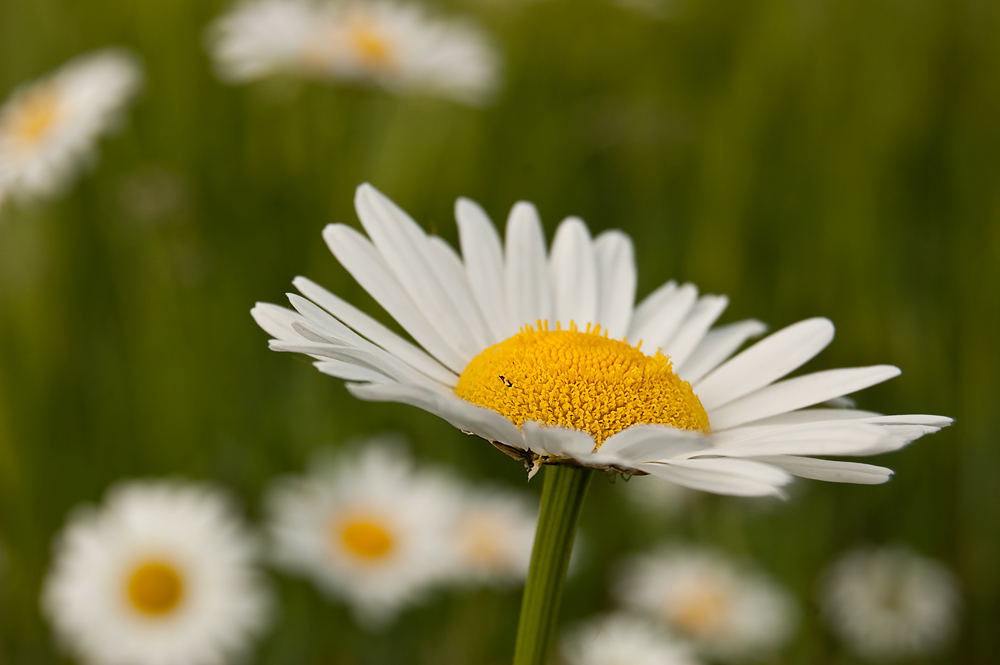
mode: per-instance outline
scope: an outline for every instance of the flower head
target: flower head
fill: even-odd
[[[42,80],[18,88],[0,110],[0,202],[9,195],[24,198],[51,196],[66,188],[78,171],[92,160],[97,137],[115,126],[122,109],[142,83],[142,73],[136,59],[130,52],[120,49],[106,49],[78,56]]]
[[[664,629],[648,622],[625,614],[614,614],[586,622],[575,629],[563,640],[562,651],[567,665],[696,665],[698,661],[690,654],[690,649],[674,640]]]
[[[360,623],[377,628],[393,619],[399,610],[418,601],[429,588],[449,576],[448,534],[458,502],[454,481],[439,473],[416,469],[400,443],[385,438],[368,442],[360,452],[321,457],[306,476],[285,478],[273,487],[266,498],[275,559],[282,567],[310,578],[331,597],[348,602]]]
[[[872,455],[897,449],[952,422],[947,417],[919,415],[889,416],[853,409],[809,408],[899,375],[891,365],[829,370],[781,380],[819,353],[833,339],[833,323],[820,317],[792,324],[733,356],[742,344],[766,328],[754,319],[712,328],[728,303],[726,296],[699,295],[695,285],[667,282],[634,307],[636,272],[631,239],[618,230],[592,237],[581,219],[570,217],[559,225],[549,252],[535,207],[522,201],[511,210],[504,242],[481,207],[463,198],[455,204],[463,255],[439,238],[426,234],[404,211],[368,184],[360,186],[354,202],[367,236],[343,224],[328,225],[322,234],[335,257],[417,343],[406,340],[326,289],[301,276],[293,282],[305,297],[289,295],[294,311],[259,303],[251,314],[272,337],[271,349],[312,355],[320,371],[348,381],[348,390],[361,399],[411,404],[440,416],[463,431],[479,435],[536,470],[543,463],[573,464],[657,476],[695,489],[731,495],[776,495],[792,475],[823,480],[871,484],[885,482],[892,471],[878,466],[808,457],[812,455]]]
[[[481,32],[465,21],[432,19],[415,3],[342,1],[312,2],[308,0],[253,0],[240,5],[216,21],[209,29],[210,47],[221,79],[237,84],[278,73],[321,79],[366,81],[397,93],[424,92],[450,97],[466,103],[481,103],[493,92],[498,81],[498,57]]]
[[[267,624],[270,604],[255,567],[256,544],[236,517],[224,494],[213,488],[171,481],[135,481],[113,487],[101,509],[87,508],[77,511],[56,541],[53,564],[43,588],[42,608],[66,646],[85,661],[101,665],[217,665],[246,648],[251,637]]]
[[[497,489],[468,490],[459,498],[460,506],[455,516],[450,538],[454,549],[454,577],[459,582],[502,584],[523,581],[528,571],[539,508],[519,493]]]
[[[621,567],[615,590],[617,598],[628,609],[645,613],[676,634],[683,636],[697,646],[699,651],[712,658],[729,659],[765,654],[777,647],[788,637],[794,624],[794,605],[785,591],[765,575],[734,562],[719,552],[699,547],[664,546],[654,552],[633,557]]]
[[[848,553],[835,564],[827,574],[823,591],[823,609],[832,627],[855,652],[874,660],[882,660],[927,655],[942,648],[955,632],[961,598],[955,577],[944,565],[903,548],[862,548]]]

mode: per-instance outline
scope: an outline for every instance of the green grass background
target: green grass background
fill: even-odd
[[[505,85],[495,105],[479,111],[436,99],[392,97],[375,90],[283,81],[228,88],[214,80],[203,44],[203,27],[227,5],[216,0],[0,0],[0,96],[86,50],[119,43],[141,54],[149,78],[123,132],[102,142],[97,167],[57,202],[0,212],[0,537],[6,561],[0,579],[0,663],[66,663],[54,649],[36,600],[54,536],[74,504],[98,501],[110,483],[124,477],[182,475],[225,483],[256,519],[262,490],[277,474],[299,471],[317,448],[389,429],[408,435],[421,459],[452,465],[473,481],[525,486],[522,468],[489,446],[410,406],[360,403],[300,358],[272,353],[247,312],[255,300],[281,302],[293,276],[304,273],[373,313],[379,309],[327,252],[319,233],[329,221],[357,225],[351,202],[356,184],[370,180],[428,228],[456,243],[452,206],[459,194],[475,198],[500,222],[519,198],[537,203],[549,234],[564,215],[580,214],[595,231],[619,226],[636,241],[640,297],[669,278],[695,281],[702,290],[732,297],[724,322],[755,316],[778,328],[807,316],[828,315],[838,326],[838,338],[808,369],[887,363],[902,366],[904,376],[860,394],[860,406],[892,413],[940,413],[956,417],[956,426],[881,460],[898,472],[885,486],[859,487],[799,481],[786,505],[706,497],[673,519],[652,519],[632,511],[621,487],[597,478],[581,518],[587,546],[566,593],[565,622],[610,609],[608,574],[619,557],[670,536],[709,543],[757,560],[795,592],[804,609],[798,637],[771,663],[855,663],[822,626],[815,599],[818,576],[835,555],[859,543],[903,543],[948,563],[961,578],[965,600],[961,634],[948,651],[926,663],[1000,663],[1000,450],[1000,38],[1000,4],[978,0],[677,0],[673,19],[659,22],[597,0],[449,4],[443,8],[479,17],[505,56]],[[380,636],[359,632],[343,606],[324,602],[308,584],[273,576],[283,610],[253,660],[274,664],[505,663],[512,653],[519,592],[442,592]],[[135,212],[126,192],[166,179],[177,194],[152,215]]]

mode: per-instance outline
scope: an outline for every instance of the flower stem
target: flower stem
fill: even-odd
[[[578,518],[593,471],[587,468],[549,465],[544,469],[545,474],[539,518],[529,571],[523,595],[513,665],[545,665],[549,654],[560,607],[563,584],[571,553]]]

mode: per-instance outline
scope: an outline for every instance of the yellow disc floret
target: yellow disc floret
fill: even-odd
[[[393,544],[392,539],[387,531],[374,520],[349,520],[342,524],[339,529],[341,542],[350,552],[365,559],[379,559],[389,554]]]
[[[174,609],[182,600],[184,592],[184,584],[180,573],[170,564],[154,561],[139,565],[127,579],[127,594],[134,608],[144,614],[154,616],[163,615]]]
[[[498,412],[519,426],[527,420],[585,431],[594,438],[598,446],[614,434],[636,424],[665,424],[682,429],[709,432],[708,416],[688,382],[681,380],[672,370],[670,358],[658,352],[651,357],[623,341],[610,339],[597,328],[580,331],[571,322],[569,330],[551,330],[540,321],[537,329],[526,327],[509,339],[486,349],[471,361],[461,375],[455,391],[457,395],[475,404]]]

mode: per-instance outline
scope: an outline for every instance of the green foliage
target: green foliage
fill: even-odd
[[[85,50],[115,43],[132,48],[143,57],[149,80],[122,133],[102,141],[97,165],[60,201],[0,212],[0,537],[7,561],[0,579],[0,662],[62,663],[37,608],[52,537],[75,504],[95,501],[120,477],[175,475],[209,479],[230,487],[255,519],[263,487],[279,474],[301,471],[312,450],[389,429],[404,433],[422,459],[451,464],[471,478],[524,485],[523,469],[487,444],[409,406],[361,403],[299,358],[272,353],[247,312],[255,300],[281,302],[293,276],[307,275],[372,313],[379,310],[327,252],[319,232],[330,221],[358,225],[351,205],[355,185],[369,180],[430,229],[456,242],[452,205],[459,194],[478,200],[499,223],[518,198],[536,202],[550,234],[563,215],[580,214],[594,230],[621,227],[636,240],[641,296],[671,276],[732,297],[724,322],[755,316],[777,328],[810,315],[827,315],[838,324],[839,338],[809,368],[891,363],[904,368],[903,377],[859,395],[860,406],[885,412],[951,414],[957,425],[882,460],[899,474],[885,486],[861,487],[798,482],[788,504],[706,497],[670,521],[632,512],[619,486],[595,477],[580,523],[585,547],[566,588],[566,622],[609,609],[608,574],[620,556],[668,535],[714,544],[757,559],[800,598],[805,610],[799,637],[775,663],[854,663],[822,628],[814,599],[818,576],[835,555],[859,542],[906,543],[951,565],[962,579],[967,602],[961,636],[937,662],[1000,663],[996,626],[1000,611],[1000,495],[997,491],[1000,363],[1000,5],[972,0],[678,0],[674,18],[656,21],[598,0],[448,4],[481,19],[506,55],[505,87],[495,105],[478,111],[435,99],[393,97],[370,88],[276,81],[231,88],[215,81],[203,45],[203,28],[226,4],[193,0],[4,0],[0,5],[0,97]],[[327,603],[304,582],[275,578],[284,610],[256,656],[260,663],[505,663],[512,657],[519,592],[442,593],[381,636],[359,632],[343,606]],[[150,211],[134,200],[165,185],[170,194]]]

